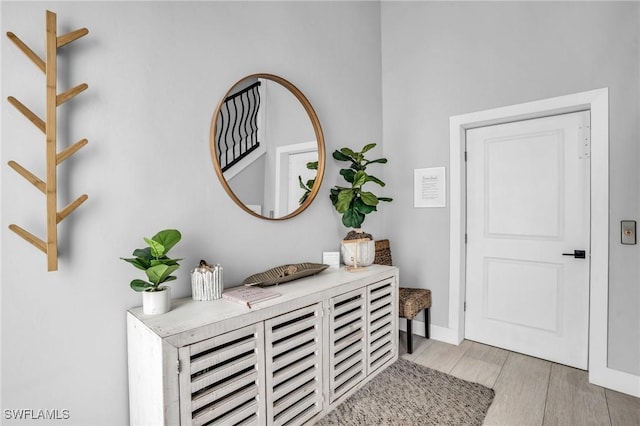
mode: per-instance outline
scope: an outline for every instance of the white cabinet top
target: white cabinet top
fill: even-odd
[[[144,315],[141,307],[130,309],[127,314],[136,318],[160,338],[177,348],[194,343],[212,335],[216,335],[267,319],[317,302],[322,300],[372,283],[391,278],[397,283],[398,268],[380,265],[372,265],[355,272],[350,272],[343,269],[329,268],[319,274],[268,288],[280,293],[279,297],[253,304],[251,308],[242,305],[233,301],[222,299],[211,301],[195,301],[190,298],[172,300],[172,307],[168,313],[152,316]]]

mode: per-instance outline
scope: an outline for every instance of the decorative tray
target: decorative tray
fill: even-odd
[[[260,273],[255,274],[248,277],[243,281],[243,285],[248,286],[258,286],[262,287],[275,285],[316,274],[324,270],[330,265],[314,263],[298,263],[279,266]]]

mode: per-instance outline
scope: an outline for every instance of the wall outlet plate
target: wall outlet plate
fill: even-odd
[[[635,220],[621,220],[621,244],[634,245],[637,243],[636,222]]]

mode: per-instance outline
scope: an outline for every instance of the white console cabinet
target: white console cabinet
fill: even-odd
[[[317,275],[273,287],[281,296],[248,307],[223,299],[213,301],[173,300],[171,312],[156,316],[143,315],[141,307],[127,312],[130,423],[134,425],[236,425],[291,425],[312,424],[397,359],[398,270],[394,267],[373,265],[357,272],[349,272],[342,269],[328,269]]]

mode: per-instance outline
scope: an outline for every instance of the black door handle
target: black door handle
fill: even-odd
[[[574,253],[563,253],[563,256],[573,256],[574,258],[581,259],[585,259],[586,257],[586,251],[584,250],[574,250]]]

